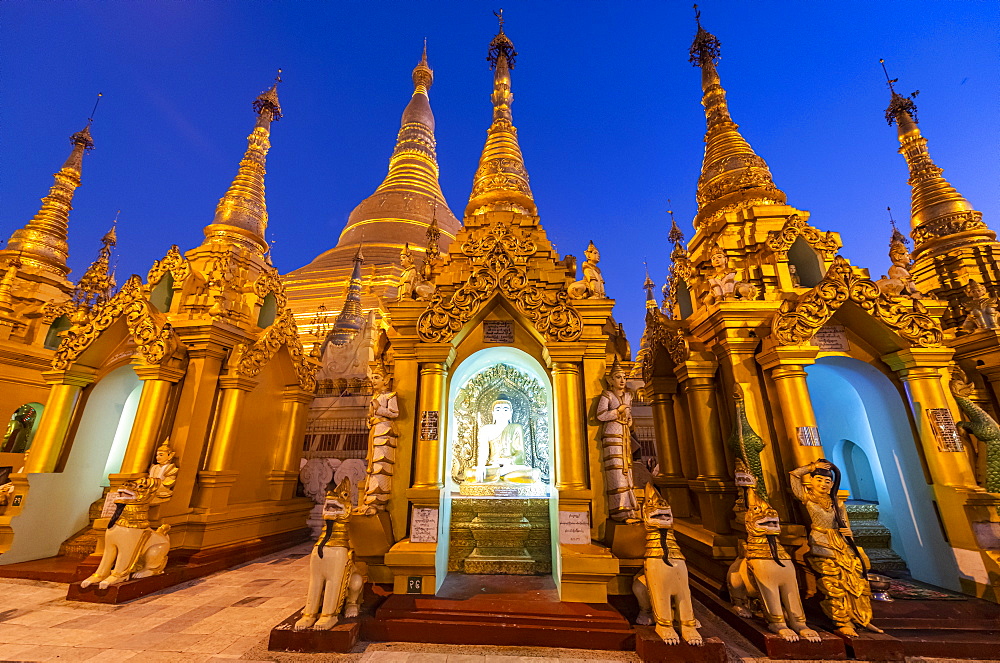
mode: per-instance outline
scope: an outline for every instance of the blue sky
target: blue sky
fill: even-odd
[[[71,219],[70,262],[76,278],[96,255],[100,239],[119,208],[118,276],[142,273],[174,243],[185,250],[197,245],[233,175],[254,120],[249,104],[281,68],[284,117],[273,129],[266,187],[275,263],[283,273],[297,268],[335,244],[349,213],[383,178],[424,36],[428,38],[442,186],[453,212],[463,211],[490,117],[491,76],[484,55],[497,27],[490,2],[32,2],[8,0],[0,4],[0,52],[5,72],[0,159],[0,233],[5,237],[31,219],[68,151],[68,135],[83,127],[97,92],[105,93],[92,128],[97,148],[87,156]],[[886,205],[903,223],[908,219],[909,189],[894,130],[882,119],[888,96],[878,58],[885,58],[901,93],[919,89],[919,118],[933,158],[994,229],[998,228],[1000,20],[995,3],[986,1],[730,2],[702,2],[702,23],[722,41],[720,72],[734,118],[794,207],[811,211],[814,226],[842,233],[845,256],[878,277],[888,268]],[[581,256],[590,238],[600,247],[607,289],[636,349],[642,328],[643,258],[659,283],[667,271],[667,198],[689,238],[705,132],[698,71],[686,62],[695,22],[688,2],[504,2],[507,32],[520,54],[513,74],[514,116],[543,225],[561,252]]]

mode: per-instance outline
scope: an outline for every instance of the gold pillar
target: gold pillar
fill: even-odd
[[[54,472],[65,443],[69,428],[73,418],[82,388],[94,380],[94,371],[85,372],[64,372],[45,374],[46,379],[52,384],[38,431],[34,438],[25,463],[24,474]]]
[[[886,355],[881,358],[899,375],[905,386],[911,403],[920,440],[933,482],[940,486],[963,487],[977,487],[975,476],[968,454],[961,452],[941,450],[927,409],[942,408],[951,412],[953,417],[956,409],[952,398],[944,386],[942,369],[949,366],[953,350],[949,348],[911,348]]]
[[[416,433],[413,481],[412,487],[416,489],[440,489],[443,485],[443,475],[441,445],[445,435],[445,408],[447,373],[447,364],[443,362],[428,362],[420,365],[419,408],[416,414]],[[425,413],[437,412],[438,428],[436,439],[422,439],[424,431],[421,431],[421,419]]]
[[[283,395],[282,412],[281,440],[275,450],[274,464],[269,476],[271,487],[271,500],[285,500],[293,497],[298,473],[298,462],[302,454],[302,445],[309,405],[313,399],[313,394],[302,390],[297,384],[286,389]]]
[[[687,402],[698,469],[698,477],[689,482],[690,489],[695,493],[703,525],[710,531],[722,534],[729,533],[732,507],[735,499],[735,487],[731,480],[725,453],[716,395],[715,374],[717,364],[713,357],[692,355],[690,359],[675,368]]]
[[[681,461],[679,436],[675,412],[674,398],[676,391],[676,381],[672,379],[658,378],[653,377],[651,405],[654,426],[656,450],[660,473],[653,480],[664,491],[676,517],[689,517],[691,513],[690,494]],[[636,486],[640,491],[642,486]]]
[[[817,427],[817,424],[806,379],[807,375],[805,370],[801,365],[787,364],[773,367],[770,373],[775,385],[786,431],[787,444],[784,450],[790,453],[790,459],[794,464],[793,468],[803,466],[824,457],[823,446],[804,446],[798,442],[798,427]]]
[[[134,474],[146,472],[153,461],[155,447],[160,440],[159,434],[172,384],[181,379],[184,371],[176,369],[168,369],[158,366],[135,366],[134,370],[143,383],[139,402],[120,470],[120,474]]]
[[[196,501],[198,507],[216,511],[224,510],[228,506],[230,490],[235,483],[238,472],[230,469],[238,433],[242,410],[248,393],[256,386],[256,381],[240,376],[223,376],[218,379],[221,390],[221,397],[215,422],[214,431],[205,470],[198,472],[199,495]]]
[[[554,362],[551,371],[553,379],[555,422],[556,489],[561,491],[568,490],[585,490],[587,486],[587,454],[585,437],[582,433],[585,427],[580,368],[578,364],[567,362]]]

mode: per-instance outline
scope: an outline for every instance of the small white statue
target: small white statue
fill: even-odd
[[[568,293],[571,298],[576,299],[588,298],[593,299],[603,299],[607,298],[603,276],[598,265],[600,253],[591,240],[584,253],[586,258],[582,266],[583,278],[571,284],[568,288]]]
[[[370,378],[373,390],[373,397],[369,405],[369,412],[367,421],[369,429],[369,452],[363,498],[359,498],[358,513],[371,515],[379,511],[385,511],[390,495],[395,462],[398,434],[395,421],[399,414],[398,402],[396,393],[389,390],[390,380],[383,367],[378,366],[372,370]]]
[[[160,480],[143,477],[138,479],[126,481],[113,501],[116,507],[105,534],[105,546],[98,569],[89,577],[80,583],[82,589],[98,582],[101,590],[133,578],[141,578],[161,574],[166,566],[170,545],[168,534],[170,527],[167,523],[153,531],[148,520],[148,509],[156,498],[160,487]]]
[[[717,245],[712,251],[710,255],[713,273],[707,280],[710,290],[707,296],[707,303],[710,304],[729,299],[754,300],[757,296],[757,288],[753,284],[737,280],[737,271],[729,267],[729,260],[724,250]]]
[[[400,255],[400,263],[403,270],[398,279],[396,301],[413,300],[411,299],[425,300],[431,297],[436,289],[434,284],[425,279],[414,263],[412,254],[407,243]]]
[[[730,567],[728,574],[730,594],[737,614],[746,618],[752,617],[751,600],[759,599],[763,605],[769,629],[787,642],[797,642],[800,637],[812,642],[822,642],[819,634],[807,626],[794,567],[789,554],[776,540],[781,531],[778,513],[751,487],[747,492],[747,510],[745,515],[746,539],[740,546],[740,554]]]
[[[354,555],[348,536],[348,524],[352,511],[350,480],[345,478],[335,489],[328,492],[323,512],[325,528],[310,554],[309,565],[310,576],[306,603],[302,616],[294,625],[294,630],[314,629],[328,630],[337,624],[342,611],[345,618],[357,617],[365,578],[355,570]]]
[[[698,630],[700,623],[694,617],[685,559],[676,542],[672,528],[673,520],[671,508],[650,483],[645,487],[642,521],[646,528],[647,540],[643,570],[633,581],[633,591],[641,608],[636,624],[643,625],[655,624],[655,631],[666,644],[679,644],[682,638],[688,645],[700,646],[704,642]],[[680,635],[675,631],[675,626],[680,628]]]
[[[981,329],[1000,329],[1000,304],[995,297],[991,296],[984,286],[971,278],[964,289],[969,301],[963,306],[969,314],[962,326],[966,331],[973,331]]]
[[[467,470],[466,480],[479,483],[492,482],[499,480],[516,483],[538,483],[541,479],[540,471],[526,463],[524,444],[524,431],[522,425],[513,421],[513,404],[509,396],[500,393],[491,405],[492,422],[477,427],[477,466]]]
[[[632,392],[626,388],[627,377],[616,356],[607,378],[608,389],[599,397],[596,416],[602,423],[602,456],[609,515],[612,520],[637,523],[639,515],[631,468],[632,462],[631,432],[633,423],[631,414]]]
[[[911,256],[906,244],[905,237],[895,227],[890,243],[889,257],[893,261],[888,271],[888,277],[884,276],[876,283],[881,293],[891,297],[905,295],[915,299],[922,299],[923,295],[918,290],[908,269],[912,263]]]
[[[157,493],[149,505],[160,504],[170,499],[179,469],[174,462],[175,455],[168,438],[157,448],[155,456],[155,463],[150,466],[148,473],[148,479],[158,481]]]

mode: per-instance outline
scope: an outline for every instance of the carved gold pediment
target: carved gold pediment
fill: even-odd
[[[138,352],[148,364],[159,364],[174,353],[182,345],[170,325],[149,303],[146,294],[146,289],[138,275],[133,275],[109,301],[90,310],[83,321],[74,324],[66,333],[58,347],[52,362],[53,370],[64,370],[69,368],[92,343],[119,318],[124,318],[129,334],[136,344]]]
[[[147,282],[149,287],[157,285],[168,272],[173,279],[174,283],[180,283],[184,281],[191,272],[190,262],[181,254],[177,245],[173,245],[168,251],[164,258],[154,262],[147,275]]]
[[[315,375],[320,365],[307,356],[300,341],[292,310],[285,308],[275,320],[257,339],[253,344],[242,344],[237,346],[229,363],[231,373],[250,378],[256,377],[283,345],[287,348],[300,386],[303,390],[314,391],[316,384]]]
[[[528,260],[537,250],[536,242],[528,235],[517,232],[504,223],[494,223],[479,234],[470,237],[460,245],[461,256],[452,256],[466,259],[471,265],[471,275],[458,286],[441,284],[417,322],[417,330],[421,340],[433,342],[446,342],[451,340],[488,300],[498,293],[512,303],[547,340],[568,341],[579,339],[583,329],[582,318],[570,302],[570,298],[565,284],[554,286],[536,282],[528,277]]]
[[[811,290],[802,294],[794,302],[786,300],[771,322],[772,334],[780,345],[805,345],[845,302],[851,301],[906,339],[919,346],[926,347],[941,346],[943,339],[943,331],[939,322],[928,314],[926,308],[917,300],[902,296],[892,297],[883,294],[875,282],[858,274],[845,258],[837,255],[824,278]]]
[[[792,213],[779,231],[769,231],[765,244],[775,255],[780,260],[787,260],[787,253],[797,238],[801,236],[810,246],[821,254],[824,260],[829,260],[834,257],[842,245],[833,232],[823,232],[811,226],[800,216]]]

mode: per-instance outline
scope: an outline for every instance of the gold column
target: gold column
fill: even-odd
[[[139,402],[119,474],[134,474],[146,472],[153,461],[155,447],[160,440],[159,435],[168,399],[172,385],[183,377],[184,371],[176,369],[168,369],[158,366],[135,366],[134,370],[143,383]]]
[[[927,411],[932,408],[943,408],[949,410],[953,417],[956,409],[952,398],[945,388],[941,370],[949,365],[953,350],[949,348],[911,348],[886,355],[881,358],[899,375],[905,386],[910,400],[920,440],[933,482],[939,486],[962,487],[977,487],[975,476],[968,454],[941,450]]]
[[[582,433],[585,423],[583,417],[585,409],[582,399],[580,365],[568,362],[554,362],[552,366],[555,418],[556,489],[561,491],[568,490],[585,490],[587,486],[586,443]]]
[[[688,483],[684,475],[681,461],[679,437],[674,407],[674,398],[676,391],[676,381],[672,379],[653,378],[651,404],[655,434],[656,453],[659,465],[659,474],[654,477],[655,483],[663,488],[676,517],[688,517],[691,513],[690,494],[688,490]],[[640,491],[642,486],[636,486]]]
[[[94,380],[94,371],[87,372],[62,372],[45,374],[45,378],[52,384],[39,427],[25,461],[24,474],[54,472],[65,443],[69,428],[75,413],[82,388]]]
[[[675,368],[687,402],[698,469],[698,477],[688,483],[698,502],[703,525],[710,531],[722,534],[729,533],[732,506],[735,499],[735,488],[729,477],[729,471],[724,450],[714,376],[717,364],[713,357],[704,353],[692,353],[689,360]]]
[[[199,495],[196,502],[198,507],[216,511],[224,510],[228,504],[230,491],[239,473],[230,469],[238,433],[242,410],[248,393],[256,386],[256,381],[240,376],[223,376],[218,379],[222,394],[216,418],[214,431],[205,470],[198,472]]]
[[[283,396],[282,419],[282,438],[275,450],[274,464],[269,476],[271,487],[271,499],[278,500],[290,499],[293,495],[298,474],[298,461],[302,454],[302,444],[309,405],[313,399],[314,394],[304,391],[297,385],[286,388]]]
[[[787,443],[784,450],[789,453],[795,467],[801,467],[824,457],[823,446],[805,446],[799,443],[797,428],[802,427],[816,427],[817,424],[806,379],[807,375],[805,369],[800,365],[786,364],[773,367],[770,374],[774,381],[785,426]]]
[[[441,445],[445,435],[445,415],[444,408],[446,395],[447,367],[446,362],[428,362],[420,365],[419,408],[416,414],[416,435],[414,461],[414,470],[412,487],[416,489],[439,489],[443,486]],[[438,430],[437,439],[423,441],[420,423],[424,412],[438,412]]]

